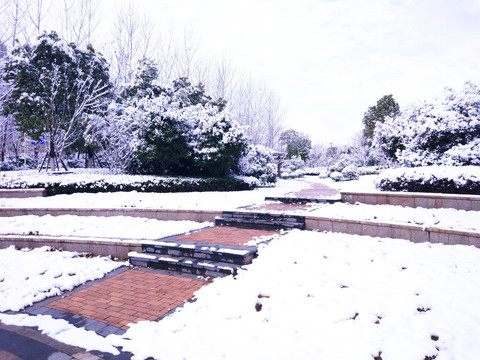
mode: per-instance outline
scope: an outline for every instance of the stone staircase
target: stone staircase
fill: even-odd
[[[129,253],[129,260],[132,265],[142,267],[147,267],[180,273],[193,275],[218,277],[235,273],[237,268],[251,263],[256,254],[257,248],[240,246],[224,245],[209,243],[183,241],[160,241],[154,243],[142,244],[142,252],[133,252]]]
[[[215,221],[215,226],[225,226],[266,230],[278,230],[282,229],[287,230],[298,229],[305,230],[305,216],[280,214],[271,213],[253,212],[223,211],[222,217],[217,217]]]

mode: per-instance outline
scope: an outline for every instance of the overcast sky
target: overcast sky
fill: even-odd
[[[137,0],[134,6],[145,7],[156,21],[175,24],[186,24],[198,35],[205,50],[212,55],[226,53],[233,58],[235,66],[264,78],[278,94],[286,108],[286,125],[307,133],[315,141],[326,143],[347,143],[355,132],[361,131],[363,113],[384,95],[392,94],[402,107],[416,100],[427,99],[441,92],[444,86],[459,87],[468,79],[480,83],[480,0],[255,0]]]

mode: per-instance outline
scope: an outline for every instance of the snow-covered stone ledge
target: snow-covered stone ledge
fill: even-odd
[[[476,211],[480,211],[480,195],[457,195],[447,194],[425,193],[390,192],[341,192],[341,198],[342,202],[351,204],[360,203],[375,205],[395,205],[409,207],[436,208],[451,208],[459,210]]]
[[[375,237],[405,239],[417,243],[422,242],[441,243],[451,245],[471,245],[480,248],[480,233],[475,232],[452,230],[454,229],[443,229],[431,227],[426,227],[418,225],[409,225],[355,220],[308,216],[305,218],[306,230],[315,231],[322,231],[371,236]]]
[[[215,217],[221,217],[223,211],[207,210],[195,210],[173,209],[129,208],[0,208],[0,217],[7,217],[29,215],[46,216],[44,215],[58,216],[65,215],[88,216],[105,216],[103,217],[118,216],[142,217],[150,219],[181,221],[185,220],[199,222],[215,222]]]

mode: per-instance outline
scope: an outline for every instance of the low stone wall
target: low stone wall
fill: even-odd
[[[441,243],[445,244],[454,245],[460,244],[467,245],[471,245],[480,248],[480,233],[468,232],[445,229],[429,228],[416,225],[390,224],[367,221],[363,221],[317,217],[310,217],[306,216],[306,230],[310,230],[336,232],[351,234],[364,235],[375,237],[394,238],[409,240],[416,243],[421,242]]]
[[[73,251],[83,253],[89,253],[100,256],[110,256],[122,259],[128,259],[128,252],[141,252],[142,248],[141,244],[127,240],[121,241],[112,241],[97,239],[84,239],[76,237],[62,237],[36,236],[6,235],[0,235],[0,249],[9,247],[13,245],[18,248],[35,248],[45,246],[49,246],[56,249],[61,249],[67,251]]]
[[[160,220],[172,220],[179,221],[186,220],[200,222],[215,222],[215,218],[222,216],[222,211],[196,210],[182,210],[160,209],[121,208],[99,209],[93,208],[0,208],[0,217],[5,217],[29,215],[34,215],[41,216],[48,215],[55,216],[66,215],[89,216],[120,216],[141,217]]]
[[[341,198],[342,202],[353,204],[358,202],[360,203],[376,205],[396,205],[408,207],[437,208],[451,208],[461,210],[476,211],[480,211],[480,196],[476,195],[456,195],[444,194],[422,193],[387,192],[341,192]]]
[[[0,189],[0,198],[23,198],[38,197],[42,197],[46,196],[46,190],[42,188],[38,188],[40,189]]]

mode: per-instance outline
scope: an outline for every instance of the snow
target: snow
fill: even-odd
[[[68,215],[56,216],[47,215],[43,216],[25,215],[26,216],[4,217],[0,217],[0,234],[31,235],[67,236],[105,238],[108,239],[132,239],[136,240],[147,239],[157,239],[185,233],[207,227],[213,226],[213,223],[207,222],[201,223],[190,221],[163,221],[152,219],[122,216],[102,217]]]
[[[370,359],[380,354],[384,360],[415,360],[437,355],[437,360],[454,359],[477,359],[480,352],[480,316],[476,310],[480,299],[480,250],[472,247],[435,244],[415,244],[404,240],[382,239],[340,234],[292,231],[260,249],[260,256],[237,276],[218,279],[196,292],[197,302],[184,304],[183,308],[159,322],[141,322],[132,326],[123,337],[123,349],[135,353],[134,359],[144,359],[151,356],[157,359],[266,359]]]
[[[43,247],[31,250],[16,250],[13,246],[0,251],[0,311],[18,311],[37,302],[49,297],[58,295],[90,280],[101,278],[107,273],[124,264],[120,262],[114,262],[107,258],[96,257],[92,258],[80,257],[76,252],[58,251],[51,251],[49,247]]]
[[[41,315],[31,316],[24,314],[14,315],[0,314],[0,321],[6,325],[10,325],[36,327],[43,333],[58,341],[74,346],[81,347],[88,351],[94,350],[111,353],[118,356],[119,352],[111,343],[118,342],[116,335],[109,335],[106,339],[92,331],[88,331],[83,328],[78,328],[70,324],[66,320],[60,319],[54,319],[50,316],[46,315]]]
[[[238,275],[216,279],[195,293],[196,302],[188,303],[158,322],[143,321],[132,325],[124,335],[104,338],[47,316],[8,315],[0,312],[0,322],[22,326],[38,326],[41,331],[58,340],[73,345],[117,354],[120,347],[134,354],[134,359],[243,359],[371,359],[381,354],[383,360],[417,360],[436,356],[436,360],[477,359],[480,352],[480,316],[477,310],[480,299],[480,249],[471,246],[422,243],[416,244],[405,240],[372,238],[364,236],[293,230],[259,246],[259,256],[251,264],[238,269]],[[68,252],[50,251],[46,248],[21,251],[10,248],[0,251],[0,311],[17,311],[34,302],[60,293],[91,279],[98,278],[122,264],[104,258],[84,258]],[[358,181],[338,183],[314,177],[279,182],[278,187],[227,193],[144,194],[140,193],[81,194],[29,199],[0,199],[1,207],[92,207],[99,208],[128,207],[202,209],[220,210],[262,203],[265,196],[287,195],[318,182],[346,191],[373,191],[375,176],[364,176]],[[99,218],[64,216],[21,216],[0,219],[1,233],[10,227],[19,233],[31,232],[48,233],[58,229],[57,236],[81,236],[128,237],[129,229],[135,229],[136,237],[159,238],[167,232],[192,231],[206,224],[183,222],[167,222],[127,217]],[[399,206],[351,204],[318,204],[305,215],[412,224],[479,232],[479,212],[442,209],[403,208]]]

